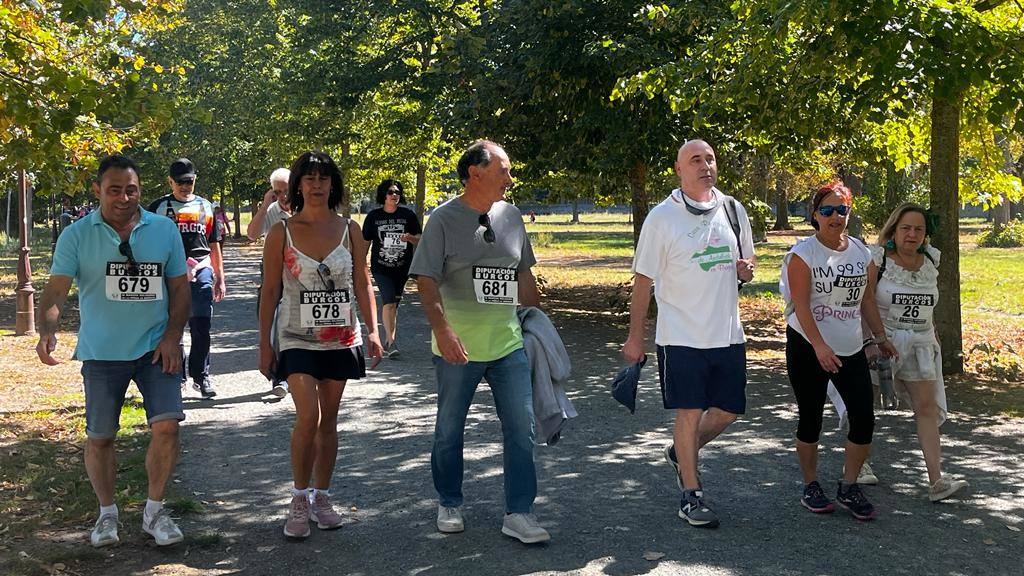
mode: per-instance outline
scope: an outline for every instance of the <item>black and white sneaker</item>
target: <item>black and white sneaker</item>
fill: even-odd
[[[283,398],[288,395],[289,390],[287,381],[273,381],[272,386],[271,393],[275,396],[279,398]]]
[[[815,480],[806,485],[800,502],[806,508],[812,512],[817,513],[833,513],[835,508],[831,500],[827,497],[822,488],[817,480]]]
[[[207,377],[197,382],[193,380],[193,388],[201,394],[204,399],[209,399],[215,397],[217,394],[210,381]]]
[[[718,517],[707,505],[704,501],[703,490],[683,490],[683,497],[680,502],[680,508],[678,512],[679,517],[685,520],[691,525],[696,527],[713,528],[718,527],[719,523]]]
[[[665,447],[663,452],[665,459],[672,468],[674,470],[676,483],[680,491],[684,490],[679,470],[678,461],[675,454],[674,448],[674,444],[670,444]]]
[[[849,510],[854,517],[859,520],[869,520],[875,517],[877,513],[873,505],[865,497],[859,485],[855,483],[851,484],[844,491],[842,482],[840,481],[837,493],[836,502],[841,506]]]

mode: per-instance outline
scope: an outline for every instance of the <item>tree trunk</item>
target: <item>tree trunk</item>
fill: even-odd
[[[577,192],[573,199],[573,207],[572,218],[570,223],[578,224],[580,222],[579,215],[579,196]]]
[[[794,228],[789,224],[788,201],[788,189],[793,176],[787,171],[780,171],[776,179],[775,195],[776,219],[773,230],[791,230]]]
[[[998,234],[1009,221],[1011,217],[1011,201],[1005,196],[1001,196],[999,205],[993,207],[993,229]],[[1006,173],[1011,174],[1016,174],[1016,166],[1014,162],[1009,148],[1009,144],[1003,131],[996,129],[995,140],[1002,153],[1004,164],[1003,168]]]
[[[958,184],[960,123],[963,92],[948,85],[944,80],[936,79],[932,101],[931,120],[930,181],[930,202],[932,211],[939,216],[938,230],[931,237],[932,242],[942,253],[938,282],[940,301],[934,312],[934,321],[942,348],[942,367],[945,374],[963,373],[962,332],[960,301],[959,236],[959,201]]]
[[[884,210],[886,217],[898,206],[903,202],[907,200],[909,185],[909,180],[906,169],[896,170],[894,162],[887,160],[884,163],[886,183],[885,181]],[[880,227],[885,224],[882,222],[873,222],[876,226]]]
[[[234,230],[233,235],[234,238],[239,239],[243,236],[240,231],[240,216],[238,204],[238,199],[240,195],[237,186],[237,178],[233,175],[232,178],[230,192],[230,196],[234,201],[233,226]],[[227,200],[222,192],[221,197],[221,207],[226,213],[227,207]]]
[[[627,175],[631,191],[631,196],[633,235],[634,247],[638,241],[641,229],[644,221],[649,211],[649,203],[646,189],[647,165],[639,160],[629,171]]]
[[[340,207],[344,218],[350,218],[352,210],[351,203],[351,188],[348,183],[348,162],[351,151],[351,144],[348,142],[343,142],[341,150],[341,156],[339,166],[342,177],[342,198]]]
[[[757,153],[754,157],[752,162],[751,191],[752,197],[760,200],[769,204],[772,192],[770,178],[772,163],[771,157],[765,154]],[[736,199],[742,202],[745,196],[742,190],[730,191]]]
[[[415,194],[415,210],[418,218],[422,225],[424,217],[425,207],[426,174],[427,170],[426,164],[417,164],[416,171]]]

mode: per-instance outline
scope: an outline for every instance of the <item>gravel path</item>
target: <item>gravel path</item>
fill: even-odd
[[[617,351],[625,332],[605,319],[555,316],[576,368],[568,392],[580,413],[555,447],[537,448],[540,493],[535,510],[552,535],[551,544],[530,547],[499,534],[503,509],[500,431],[489,390],[482,385],[467,424],[466,533],[440,536],[434,528],[436,501],[428,468],[435,397],[428,328],[415,294],[402,304],[399,318],[402,359],[386,360],[368,378],[350,383],[341,404],[339,456],[332,498],[345,509],[346,525],[333,533],[314,530],[307,542],[287,542],[281,533],[290,482],[288,445],[293,409],[290,399],[272,402],[266,382],[255,369],[257,252],[227,251],[229,299],[215,308],[212,367],[219,396],[214,401],[187,398],[182,459],[177,471],[177,489],[205,502],[205,511],[181,519],[188,541],[170,549],[154,549],[134,530],[125,543],[84,567],[96,574],[406,574],[697,574],[701,575],[1024,574],[1024,444],[1021,420],[955,413],[943,429],[948,473],[969,477],[972,489],[961,498],[935,505],[925,498],[926,478],[909,413],[880,413],[872,462],[883,484],[865,490],[881,512],[878,520],[860,524],[845,512],[815,517],[799,506],[800,478],[792,440],[796,409],[780,362],[749,366],[748,413],[702,453],[703,479],[723,526],[714,532],[691,528],[676,517],[678,491],[660,450],[670,437],[670,413],[662,409],[653,365],[644,370],[637,414],[632,416],[609,396],[609,380],[620,367]],[[821,478],[831,491],[842,467],[839,436],[830,415],[822,441]],[[643,558],[648,551],[665,555],[654,561]]]

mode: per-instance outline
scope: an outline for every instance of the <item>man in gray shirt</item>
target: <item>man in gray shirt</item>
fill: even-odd
[[[438,391],[438,408],[431,461],[432,475],[439,498],[437,528],[444,533],[463,532],[463,439],[466,417],[478,384],[485,377],[491,388],[504,436],[505,515],[501,532],[529,544],[550,539],[531,512],[537,489],[533,456],[534,428],[531,376],[516,311],[517,305],[538,306],[539,294],[531,268],[536,262],[519,210],[502,199],[513,183],[508,156],[501,147],[491,141],[476,141],[460,158],[457,169],[465,193],[442,205],[430,215],[409,271],[416,279],[431,330]]]

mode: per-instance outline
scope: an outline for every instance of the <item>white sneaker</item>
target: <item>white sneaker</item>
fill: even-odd
[[[879,480],[867,461],[865,461],[862,466],[855,483],[862,485],[878,485]],[[845,467],[844,465],[843,474],[845,477]]]
[[[529,544],[547,541],[550,539],[550,534],[543,528],[539,524],[534,514],[513,513],[505,515],[503,520],[502,533],[517,539],[524,543]]]
[[[458,533],[464,531],[464,522],[461,507],[446,507],[439,504],[438,509],[436,525],[439,532],[446,533]]]
[[[284,398],[288,394],[289,390],[287,381],[279,381],[273,385],[271,393],[275,396],[280,398]]]
[[[183,541],[183,534],[171,518],[169,511],[165,508],[163,508],[147,521],[144,516],[143,523],[143,530],[147,533],[153,536],[158,546],[164,546],[177,543]]]
[[[942,500],[951,496],[956,492],[970,485],[965,480],[956,480],[950,481],[945,478],[941,478],[930,487],[929,496],[930,501],[935,502]]]
[[[119,541],[117,530],[118,526],[118,516],[114,514],[105,514],[98,519],[90,536],[90,540],[93,547],[102,547],[117,544]]]

